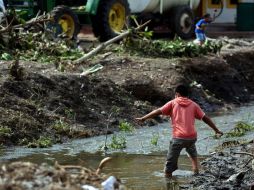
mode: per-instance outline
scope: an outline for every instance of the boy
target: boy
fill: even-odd
[[[198,41],[199,45],[203,45],[205,43],[206,39],[205,30],[207,26],[211,21],[212,23],[212,19],[210,15],[211,14],[205,14],[203,17],[203,19],[199,20],[197,24],[195,26],[197,27],[195,28],[196,40]]]
[[[166,115],[171,118],[172,126],[173,137],[170,143],[169,150],[168,149],[167,159],[165,167],[165,177],[172,177],[172,173],[177,169],[178,158],[182,149],[185,148],[190,157],[192,163],[192,167],[194,174],[197,174],[198,172],[197,151],[196,150],[195,143],[197,139],[197,133],[194,124],[196,119],[202,120],[215,131],[216,135],[224,135],[215,125],[209,117],[205,115],[201,108],[194,102],[188,98],[188,88],[183,85],[179,85],[175,90],[175,99],[170,101],[160,108],[159,108],[140,118],[136,118],[136,121],[143,122],[148,119],[153,118],[160,115]]]

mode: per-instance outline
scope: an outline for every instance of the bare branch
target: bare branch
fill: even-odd
[[[27,26],[36,24],[40,23],[44,23],[50,21],[52,21],[52,18],[51,18],[46,15],[41,15],[43,16],[36,16],[36,19],[34,18],[30,20],[23,24],[20,24],[12,26],[12,25],[14,18],[8,26],[0,30],[0,34],[3,33],[9,32],[10,30],[19,28]]]
[[[131,30],[125,31],[127,32],[122,33],[115,37],[101,44],[91,51],[82,57],[78,59],[73,62],[75,64],[79,64],[90,58],[95,55],[103,49],[109,45],[114,43],[126,37],[134,31],[137,31],[141,29],[146,26],[146,25],[150,23],[150,20],[144,23],[145,24],[140,25],[136,28]]]

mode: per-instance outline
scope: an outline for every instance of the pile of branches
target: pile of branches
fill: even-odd
[[[53,166],[46,164],[42,164],[40,165],[28,162],[13,162],[13,163],[2,165],[0,169],[0,189],[5,190],[9,189],[28,190],[41,190],[45,189],[54,190],[58,189],[65,190],[83,190],[82,186],[87,185],[98,188],[102,187],[101,186],[101,182],[105,181],[105,176],[100,175],[93,171],[84,167],[78,166],[68,166],[60,165],[57,163]]]
[[[17,14],[13,13],[13,11],[8,11],[6,17],[6,19],[1,23],[0,28],[0,60],[11,60],[16,59],[28,61],[36,61],[44,63],[47,62],[57,62],[67,60],[74,60],[82,56],[83,54],[77,47],[76,43],[70,39],[56,38],[56,37],[53,31],[50,27],[51,18],[49,14],[38,15],[34,18],[26,22],[20,18]]]
[[[210,53],[214,54],[219,53],[220,53],[222,47],[222,43],[219,41],[208,41],[203,45],[202,46],[195,43],[191,41],[185,41],[179,38],[177,38],[173,40],[153,40],[147,39],[141,38],[143,39],[138,39],[128,38],[130,39],[126,40],[122,47],[124,51],[127,51],[131,53],[131,54],[135,54],[145,56],[160,57],[164,58],[181,57],[196,57],[209,54]]]

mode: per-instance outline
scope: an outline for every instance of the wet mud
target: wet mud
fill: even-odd
[[[74,138],[83,138],[112,133],[119,130],[118,126],[121,121],[129,122],[137,127],[141,127],[134,123],[133,118],[140,116],[165,103],[174,97],[174,88],[181,83],[188,83],[192,88],[191,98],[201,105],[206,112],[211,112],[230,109],[231,107],[252,101],[254,92],[254,53],[253,49],[228,52],[220,55],[202,56],[198,58],[179,58],[174,59],[139,57],[132,55],[118,55],[112,54],[102,59],[94,59],[85,65],[67,70],[63,73],[56,70],[55,65],[39,65],[35,63],[20,62],[18,66],[11,62],[1,62],[0,67],[0,145],[8,147],[15,145],[34,147],[43,147],[51,144],[64,142]],[[247,155],[236,155],[231,153],[238,148],[232,150],[219,152],[201,164],[206,170],[196,177],[191,185],[197,189],[251,189],[254,177],[251,158]],[[88,68],[97,64],[101,64],[103,69],[87,76],[79,76],[81,67]],[[10,179],[16,179],[18,173],[12,175],[13,169],[19,168],[14,164],[2,169],[0,174],[3,179],[9,175]],[[254,154],[249,145],[243,145],[238,150]],[[164,120],[160,117],[144,125],[153,125]],[[2,187],[7,189],[14,184],[7,184],[1,183]],[[64,179],[71,179],[64,174],[62,179],[57,179],[65,183]],[[33,171],[39,166],[30,164]],[[54,170],[50,175],[54,176]]]
[[[201,190],[207,189],[218,190],[250,190],[254,188],[254,165],[253,167],[254,159],[254,144],[252,139],[252,141],[239,145],[233,146],[230,148],[226,148],[222,151],[216,153],[201,163],[203,170],[200,174],[196,175],[190,184],[193,185],[194,189]]]

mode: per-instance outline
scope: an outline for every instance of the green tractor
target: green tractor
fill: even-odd
[[[152,21],[149,26],[150,30],[161,28],[166,28],[171,34],[175,34],[184,39],[189,39],[193,36],[194,28],[194,12],[198,7],[201,1],[199,0],[78,0],[74,1],[68,0],[7,0],[7,7],[12,7],[23,14],[26,19],[33,18],[39,10],[43,12],[51,12],[54,20],[51,24],[54,30],[56,35],[64,33],[70,38],[76,37],[79,32],[81,24],[91,24],[93,29],[94,35],[99,38],[100,41],[105,41],[115,36],[125,28],[126,24],[129,24],[128,20],[128,16],[132,14],[136,15],[138,23],[143,23],[148,20]]]
[[[54,21],[49,24],[49,27],[53,27],[55,35],[64,34],[70,38],[76,38],[80,30],[81,25],[87,24],[91,24],[93,29],[94,35],[99,38],[100,41],[105,41],[117,35],[125,26],[127,17],[130,13],[129,5],[127,0],[78,0],[74,1],[66,0],[7,0],[5,3],[7,8],[14,8],[19,15],[26,20],[33,18],[39,11],[48,13],[50,12]]]

